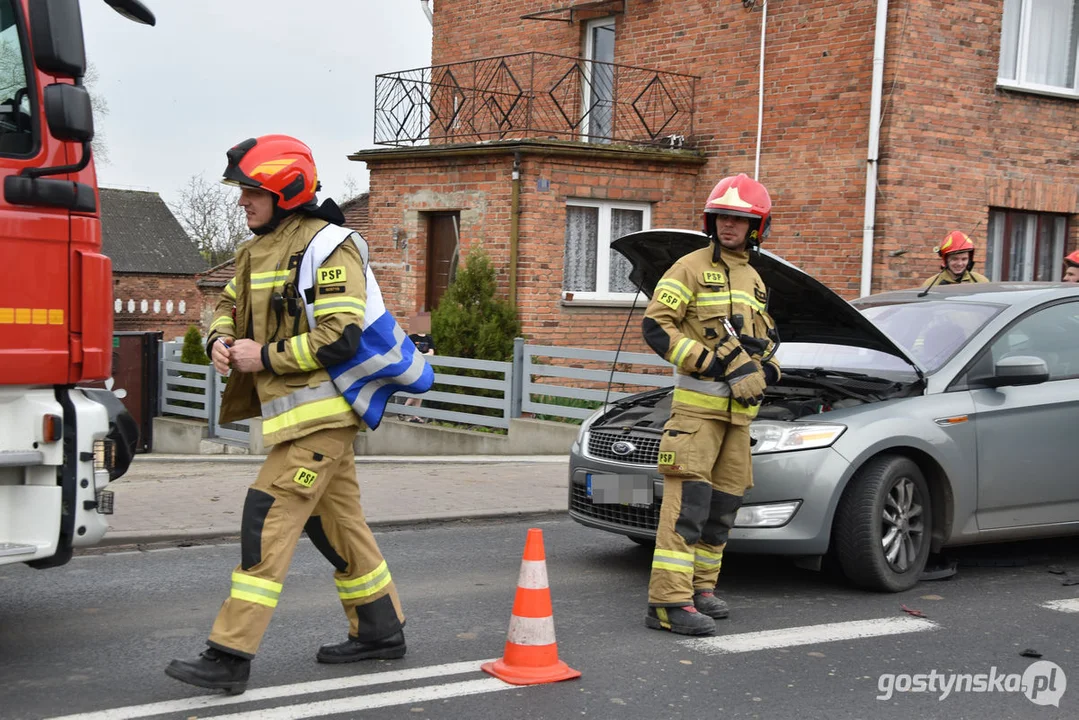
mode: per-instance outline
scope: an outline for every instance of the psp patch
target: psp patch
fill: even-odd
[[[704,285],[724,285],[726,281],[724,273],[721,271],[704,271],[702,274],[702,280]]]
[[[676,294],[666,290],[660,290],[656,298],[661,303],[671,308],[676,310],[682,301],[681,297]]]
[[[319,268],[317,279],[318,284],[322,284],[341,283],[346,281],[346,269],[342,266]]]
[[[310,488],[317,479],[318,473],[312,471],[302,467],[295,473],[294,482],[302,486]]]
[[[671,466],[675,464],[675,452],[660,452],[658,455],[658,464],[662,466]]]

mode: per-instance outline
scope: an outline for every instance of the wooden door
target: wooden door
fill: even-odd
[[[427,240],[427,265],[425,303],[424,310],[429,311],[435,308],[452,280],[456,270],[459,242],[459,212],[440,212],[429,214]]]

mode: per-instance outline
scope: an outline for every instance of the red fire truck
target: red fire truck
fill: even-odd
[[[113,347],[111,262],[102,252],[96,178],[91,153],[93,126],[90,96],[80,81],[86,68],[79,0],[0,0],[0,274],[0,520],[0,565],[22,561],[40,569],[67,563],[75,547],[93,545],[103,537],[113,505],[108,484],[126,471],[138,437],[135,422],[112,393],[79,385],[110,378]],[[137,0],[104,0],[128,19],[154,25],[154,16]]]

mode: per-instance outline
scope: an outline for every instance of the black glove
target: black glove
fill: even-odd
[[[769,386],[773,385],[779,381],[779,372],[775,365],[770,362],[766,362],[762,364],[762,369],[766,382]]]
[[[757,338],[756,337],[742,334],[738,338],[739,342],[747,353],[758,358],[763,356],[769,345],[769,340]]]

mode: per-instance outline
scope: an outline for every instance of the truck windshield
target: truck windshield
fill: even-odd
[[[31,100],[29,95],[22,40],[20,36],[15,7],[12,0],[0,0],[0,155],[21,155],[29,153],[33,146],[31,114]]]

